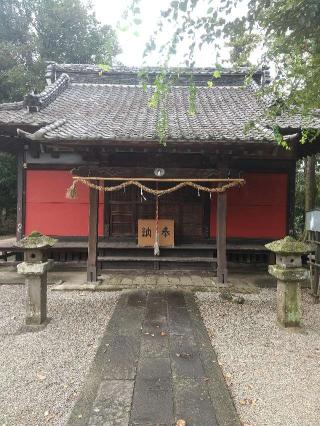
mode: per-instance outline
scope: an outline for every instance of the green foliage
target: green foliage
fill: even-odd
[[[148,103],[149,107],[159,110],[158,120],[156,126],[156,132],[159,138],[160,144],[166,146],[166,136],[167,132],[168,122],[167,101],[170,90],[170,82],[168,78],[167,73],[164,68],[156,77],[153,83],[154,90],[150,98]],[[140,78],[145,78],[141,74]],[[146,81],[144,81],[144,85],[146,85]]]
[[[103,63],[110,66],[113,59],[120,51],[115,31],[108,25],[101,25],[97,20],[93,12],[91,5],[80,0],[0,0],[0,102],[19,100],[30,90],[43,90],[45,65],[44,61],[48,60],[71,63]]]
[[[226,44],[231,48],[230,61],[235,67],[244,66],[252,67],[251,60],[253,52],[260,55],[254,68],[269,63],[274,64],[276,76],[271,84],[263,88],[265,94],[271,95],[275,101],[271,111],[275,115],[285,111],[292,113],[298,111],[307,116],[320,105],[320,4],[319,0],[220,0],[216,2],[209,0],[177,0],[170,3],[169,7],[161,12],[162,19],[147,46],[147,52],[158,48],[166,61],[177,51],[178,44],[181,48],[187,44],[189,48],[185,58],[186,65],[191,67],[194,63],[194,52],[196,47],[200,49],[205,44],[211,47],[213,52],[219,59],[219,49]],[[160,43],[163,38],[164,25],[163,20],[175,25],[175,31],[170,39]],[[243,16],[232,18],[232,13],[235,7],[243,7]],[[208,7],[202,8],[206,2]]]
[[[197,89],[195,85],[194,81],[191,74],[189,86],[189,106],[188,113],[191,115],[195,115],[196,113],[196,99]]]
[[[93,12],[91,5],[80,0],[0,0],[0,102],[21,100],[23,96],[32,90],[39,91],[44,88],[45,60],[73,63],[105,63],[104,69],[112,64],[112,60],[120,51],[115,31],[108,25],[102,26],[97,20]],[[0,206],[10,214],[14,213],[16,201],[16,167],[14,158],[5,154],[0,154]]]
[[[5,208],[9,211],[14,211],[16,204],[16,159],[11,155],[3,153],[0,153],[0,206]]]
[[[278,126],[274,126],[273,128],[273,132],[275,139],[276,142],[285,149],[288,150],[290,150],[290,148],[288,144],[281,133],[279,128]]]
[[[38,49],[41,58],[58,62],[79,63],[102,63],[112,65],[112,60],[120,51],[115,32],[110,26],[106,25],[102,26],[97,20],[90,5],[77,0],[36,0],[37,7],[35,13],[36,15],[33,23],[38,39]]]
[[[167,107],[168,99],[171,89],[179,75],[179,71],[172,72],[168,72],[167,68],[163,67],[153,81],[149,81],[147,72],[144,70],[140,71],[138,75],[143,88],[147,93],[148,85],[153,87],[152,93],[149,99],[148,106],[151,108],[158,109],[158,117],[156,125],[156,131],[160,144],[165,146],[166,144],[168,125],[168,109]],[[191,72],[189,80],[189,104],[188,113],[193,116],[196,112],[196,99],[197,89],[194,83],[192,74]]]

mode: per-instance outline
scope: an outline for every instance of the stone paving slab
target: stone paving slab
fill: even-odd
[[[207,386],[204,380],[198,379],[190,379],[176,380],[174,385],[176,416],[185,420],[188,425],[214,426],[218,426],[214,408],[211,401]]]
[[[133,380],[109,380],[101,383],[97,396],[93,405],[92,412],[88,421],[89,426],[94,426],[98,424],[111,425],[127,425],[129,422],[132,397],[134,382]]]
[[[48,282],[53,284],[52,289],[58,291],[111,291],[144,289],[155,291],[159,290],[164,291],[171,289],[175,289],[178,291],[208,291],[219,292],[222,286],[217,284],[216,278],[211,272],[205,271],[194,272],[182,271],[178,273],[171,271],[162,271],[158,273],[147,273],[143,275],[136,271],[115,271],[101,275],[98,283],[86,283],[86,271],[74,269],[68,270],[55,269],[49,272],[48,277]],[[254,293],[259,291],[259,287],[276,287],[276,280],[266,272],[257,270],[256,272],[230,272],[228,285],[232,291],[240,293]],[[2,264],[0,268],[0,285],[17,284],[21,285],[25,282],[17,273],[16,267],[9,266]]]
[[[139,290],[125,293],[121,296],[108,325],[81,393],[68,422],[68,426],[174,426],[179,418],[185,420],[187,426],[240,426],[240,422],[204,326],[192,294],[179,291],[148,291]]]

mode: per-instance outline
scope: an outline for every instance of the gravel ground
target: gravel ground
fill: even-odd
[[[197,293],[197,298],[204,321],[233,397],[237,410],[244,425],[259,426],[316,426],[320,424],[320,305],[314,305],[309,295],[303,291],[303,326],[300,331],[292,331],[279,327],[275,322],[276,294],[275,289],[264,289],[258,294],[245,296],[245,303],[241,305],[220,300],[217,293]]]
[[[24,321],[24,288],[20,285],[11,286],[3,285],[0,290],[0,425],[16,426],[65,425],[69,414],[76,399],[106,326],[111,316],[118,297],[119,293],[100,293],[78,292],[63,293],[57,292],[48,292],[48,315],[51,320],[47,327],[41,331],[30,333],[20,332]]]

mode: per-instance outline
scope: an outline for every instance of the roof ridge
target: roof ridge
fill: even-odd
[[[19,110],[23,108],[23,101],[19,101],[17,102],[13,102],[1,103],[0,106],[0,110]]]
[[[144,89],[142,84],[134,84],[112,83],[108,83],[78,82],[71,82],[70,84],[71,86],[90,87],[121,87],[128,88],[126,87],[135,88],[139,88]],[[245,89],[249,86],[241,85],[235,85],[231,86],[227,85],[215,85],[211,87],[203,85],[204,86],[196,86],[196,90],[203,89],[231,89],[229,90],[238,89]],[[177,85],[172,85],[171,88],[175,88],[180,89],[189,90],[189,86]],[[156,86],[152,84],[146,84],[146,88],[153,88]]]
[[[196,67],[192,68],[175,66],[166,68],[159,66],[125,66],[123,65],[111,66],[106,69],[102,66],[94,64],[82,64],[49,62],[46,70],[51,73],[58,71],[82,73],[88,73],[92,72],[101,73],[135,73],[143,71],[150,72],[150,73],[163,71],[164,69],[168,72],[175,72],[187,74],[208,74],[218,70],[223,74],[227,75],[244,74],[248,74],[251,68],[247,67],[231,68],[209,67]],[[256,69],[255,73],[263,73],[263,69]]]
[[[42,92],[38,94],[30,93],[24,97],[23,105],[31,112],[34,111],[38,111],[42,108],[47,106],[59,96],[68,86],[70,79],[69,74],[63,73],[55,82],[50,85],[46,86],[46,87]]]
[[[42,140],[45,134],[49,131],[51,131],[56,129],[64,125],[67,121],[66,119],[60,119],[37,130],[36,132],[32,133],[27,132],[21,129],[17,129],[17,133],[19,136],[23,136],[31,140]]]

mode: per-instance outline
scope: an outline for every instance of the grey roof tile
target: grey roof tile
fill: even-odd
[[[74,83],[66,74],[62,74],[55,82],[39,95],[28,95],[23,102],[0,105],[0,125],[14,125],[18,127],[25,125],[36,126],[41,129],[30,135],[23,131],[19,134],[37,140],[54,140],[58,141],[71,140],[108,140],[112,141],[123,140],[157,140],[156,127],[160,109],[148,107],[148,101],[154,89],[150,85],[146,93],[141,86],[124,84],[86,83]],[[264,113],[266,106],[257,96],[253,87],[235,86],[215,86],[211,88],[201,85],[197,87],[196,100],[196,111],[194,115],[189,114],[189,89],[184,84],[172,87],[167,101],[168,121],[167,139],[177,141],[238,141],[249,142],[254,141],[269,142],[274,141],[271,123],[266,121]],[[303,123],[303,118],[296,116],[294,117],[282,117],[276,120],[281,127],[299,128]],[[310,124],[315,127],[320,128],[320,117],[314,117]],[[258,124],[250,130],[245,132],[246,124],[253,120]],[[73,69],[81,69],[81,64]]]

